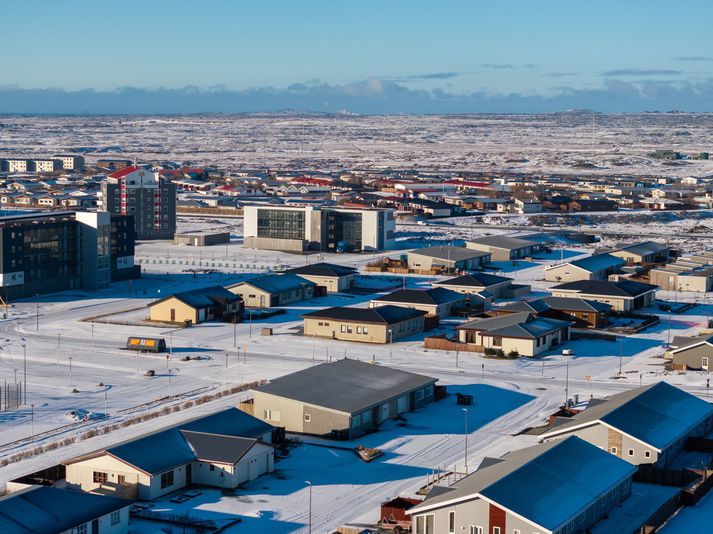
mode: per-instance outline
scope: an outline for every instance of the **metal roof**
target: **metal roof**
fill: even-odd
[[[411,514],[445,506],[452,502],[472,500],[481,496],[541,527],[554,532],[585,510],[622,481],[632,476],[637,469],[634,465],[620,459],[577,437],[572,437],[514,451],[506,455],[498,462],[489,461],[475,472],[453,485],[449,491],[439,492],[410,510]]]
[[[357,413],[414,390],[436,382],[435,378],[382,366],[345,358],[331,363],[323,363],[276,379],[255,389],[258,391],[350,414]]]
[[[602,402],[575,415],[568,421],[542,436],[546,438],[551,434],[557,434],[574,426],[601,421],[641,441],[659,449],[663,449],[686,434],[706,418],[713,415],[713,406],[701,399],[665,382],[661,381],[656,383],[612,396]]]
[[[431,285],[444,285],[470,287],[486,287],[497,284],[511,281],[514,279],[486,273],[480,272],[476,272],[445,280],[435,282]]]
[[[239,301],[240,297],[232,293],[222,286],[212,286],[205,288],[200,288],[173,294],[159,300],[153,302],[148,306],[152,306],[174,298],[194,308],[205,308],[210,307],[227,302]]]
[[[518,312],[516,313],[472,321],[457,327],[457,329],[482,331],[483,335],[503,337],[530,338],[536,338],[561,329],[571,325],[572,322],[553,319],[537,317],[528,312]]]
[[[392,302],[406,304],[417,304],[434,305],[465,300],[466,296],[460,293],[444,288],[431,288],[429,289],[403,289],[397,290],[389,294],[374,299],[371,301],[380,302]]]
[[[447,261],[463,261],[475,258],[483,257],[490,254],[489,253],[472,249],[468,249],[464,247],[445,245],[411,250],[408,254],[420,255]]]
[[[267,292],[271,294],[275,294],[308,286],[315,286],[314,282],[310,281],[295,274],[288,272],[284,274],[273,274],[247,280],[228,286],[229,289],[245,285],[249,285]]]
[[[338,321],[353,322],[375,324],[384,324],[388,325],[425,315],[428,312],[398,306],[388,305],[371,308],[333,307],[315,311],[302,315],[303,318],[320,318]]]
[[[621,267],[627,264],[625,260],[612,255],[604,253],[605,254],[598,254],[569,262],[570,265],[583,269],[590,272],[597,272]],[[560,264],[549,268],[560,267],[564,264]]]
[[[559,311],[598,312],[602,312],[609,311],[612,307],[611,305],[592,300],[574,297],[546,297],[529,301],[517,301],[498,308],[498,310],[509,311],[522,311],[536,313],[541,313],[551,309]]]
[[[528,247],[538,245],[536,242],[514,237],[502,236],[489,236],[472,240],[469,242],[489,246],[497,248],[514,250]]]
[[[298,267],[285,271],[286,273],[290,273],[298,275],[307,275],[331,277],[339,277],[352,275],[358,273],[358,270],[351,267],[340,265],[323,262],[314,264]]]
[[[130,505],[131,501],[119,498],[48,486],[35,486],[0,497],[0,532],[18,534],[52,534],[69,531],[73,528]]]
[[[231,464],[237,463],[258,441],[253,438],[247,438],[236,436],[228,436],[210,433],[197,432],[185,430],[180,430],[181,433],[194,453],[195,457],[199,460]]]

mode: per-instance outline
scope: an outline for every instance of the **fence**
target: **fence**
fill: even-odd
[[[680,507],[680,494],[677,493],[656,510],[638,529],[634,530],[632,534],[651,534],[657,532],[658,528],[662,526]]]
[[[13,383],[9,384],[6,380],[3,387],[0,391],[0,407],[4,410],[18,409],[22,402],[22,390],[23,386],[22,383]]]
[[[467,352],[483,352],[483,346],[467,343],[455,342],[448,339],[441,335],[442,336],[429,336],[424,339],[424,347],[430,349],[439,350]]]

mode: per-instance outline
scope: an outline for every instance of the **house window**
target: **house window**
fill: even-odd
[[[93,474],[93,481],[94,483],[103,484],[107,482],[108,478],[108,476],[106,472],[100,472],[94,471]]]
[[[651,458],[651,451],[647,450],[645,451],[644,452],[644,457],[648,459],[649,458]]]
[[[422,516],[417,516],[416,521],[416,534],[435,534],[435,530],[434,525],[435,522],[433,514]]]
[[[634,449],[628,449],[628,456],[634,456]]]
[[[448,530],[449,534],[454,534],[455,532],[455,511],[450,511],[449,514],[449,528]]]
[[[352,332],[353,334],[353,329],[351,325],[348,325],[347,328],[347,333],[351,334]]]
[[[120,486],[121,485],[125,484],[126,480],[126,479],[125,475],[118,475],[117,478],[117,482]]]
[[[368,411],[361,413],[362,422],[364,423],[368,423],[370,420],[371,415],[369,411]]]
[[[215,465],[211,464],[209,466],[209,470],[211,471],[215,471]]]
[[[502,345],[502,338],[500,337],[493,337],[493,338],[492,342],[493,346],[501,347]]]
[[[513,534],[521,534],[521,533],[520,529],[513,529]]]
[[[82,524],[72,529],[72,533],[75,534],[87,534],[87,524]]]
[[[346,325],[341,325],[341,331],[342,333],[346,333],[347,329],[346,330]]]
[[[279,411],[269,410],[265,410],[264,413],[264,418],[265,420],[276,421],[280,421],[280,413]]]
[[[111,525],[113,526],[121,523],[121,512],[118,510],[111,513],[110,520]]]
[[[469,528],[469,534],[483,534],[483,527],[481,526],[470,525]]]
[[[173,470],[171,470],[161,474],[161,480],[160,485],[161,489],[164,489],[174,484],[174,474]]]
[[[425,394],[423,390],[418,390],[416,393],[416,399],[419,400],[419,401],[424,399]]]
[[[616,448],[618,447],[612,447],[611,446],[610,451],[613,454],[617,454],[618,449]]]
[[[359,414],[352,416],[352,427],[354,428],[358,427],[361,423],[361,418]]]
[[[357,334],[361,334],[362,332],[362,328],[361,326],[357,326],[356,331]]]
[[[363,334],[366,334],[364,335],[368,334],[368,327],[364,326],[366,327],[363,327]]]
[[[492,534],[501,534],[501,530],[500,527],[496,526],[493,526]]]
[[[311,422],[311,415],[309,414],[304,414],[304,421],[307,422]]]

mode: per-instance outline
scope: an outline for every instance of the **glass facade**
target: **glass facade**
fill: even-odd
[[[257,219],[257,236],[263,238],[304,240],[306,235],[305,232],[305,212],[301,211],[265,209],[259,209]]]
[[[334,250],[340,242],[345,242],[351,250],[361,250],[362,246],[362,213],[336,212],[328,212],[327,217],[327,246],[328,250]]]
[[[25,273],[25,284],[43,283],[56,279],[60,286],[72,287],[72,280],[78,279],[80,272],[80,266],[78,260],[78,240],[77,223],[56,223],[42,224],[35,227],[26,227],[22,233],[23,237],[23,250],[21,256],[18,260]],[[67,283],[62,283],[63,278]]]

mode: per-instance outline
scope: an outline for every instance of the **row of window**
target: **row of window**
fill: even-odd
[[[635,450],[631,448],[630,447],[627,451],[627,456],[631,457],[635,456]],[[618,453],[618,448],[615,446],[611,446],[610,449],[611,454],[617,455]],[[651,458],[651,451],[649,450],[645,450],[644,453],[644,457],[648,459]]]

